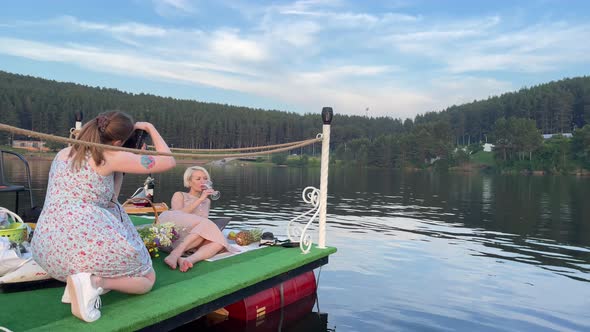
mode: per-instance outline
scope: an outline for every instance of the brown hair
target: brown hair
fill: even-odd
[[[82,128],[77,138],[79,140],[89,142],[109,145],[118,140],[124,142],[132,135],[134,128],[134,122],[131,116],[125,113],[117,111],[110,111],[108,112],[100,113],[97,117],[86,123]],[[69,157],[73,159],[72,167],[75,171],[80,169],[87,155],[90,154],[97,166],[104,164],[104,149],[99,147],[91,146],[85,146],[78,144],[73,144]]]

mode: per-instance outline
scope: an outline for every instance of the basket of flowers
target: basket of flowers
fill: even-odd
[[[11,242],[20,243],[27,240],[29,235],[30,229],[26,223],[24,223],[21,217],[7,209],[0,206],[0,237],[4,237],[8,238]]]
[[[162,224],[154,224],[137,229],[139,234],[149,252],[151,257],[155,258],[159,257],[159,252],[164,249],[168,251],[172,244],[180,237],[173,223],[164,223]]]

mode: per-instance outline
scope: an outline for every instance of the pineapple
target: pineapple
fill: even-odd
[[[260,241],[262,233],[262,229],[251,229],[253,230],[245,231],[241,231],[236,234],[235,239],[236,244],[240,245],[241,246],[245,246],[255,242]]]

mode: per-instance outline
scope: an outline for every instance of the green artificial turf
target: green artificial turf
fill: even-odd
[[[65,287],[50,288],[12,293],[0,293],[0,326],[15,331],[133,331],[175,316],[183,312],[267,279],[320,259],[336,252],[335,248],[330,247],[323,249],[312,248],[311,252],[305,255],[297,248],[268,247],[248,252],[213,262],[201,262],[185,273],[169,269],[163,261],[163,255],[153,260],[153,264],[157,277],[153,290],[146,295],[129,295],[116,292],[111,292],[102,296],[102,316],[97,322],[85,323],[73,316],[69,305],[60,302]],[[134,222],[141,223],[141,219],[134,218]]]

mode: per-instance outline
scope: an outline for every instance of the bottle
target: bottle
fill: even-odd
[[[145,181],[144,186],[146,197],[148,199],[152,202],[154,202],[154,193],[155,183],[155,179],[150,176],[148,176]]]
[[[0,229],[4,229],[9,227],[10,225],[10,221],[9,221],[7,213],[4,210],[0,209]]]

